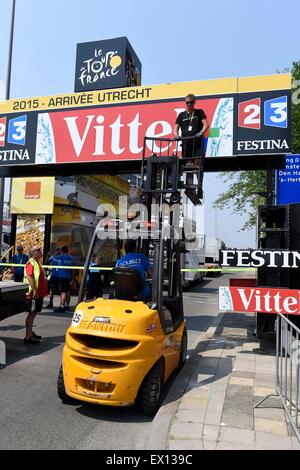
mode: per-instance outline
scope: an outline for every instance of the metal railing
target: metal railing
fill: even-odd
[[[300,373],[300,329],[295,326],[287,317],[279,313],[277,317],[276,326],[276,391],[280,398],[292,426],[299,441],[300,441]]]
[[[278,313],[275,325],[276,331],[276,381],[275,388],[276,394],[271,394],[265,397],[256,404],[254,408],[257,408],[267,399],[274,396],[280,398],[283,407],[298,440],[300,443],[300,329],[293,324],[285,315]]]

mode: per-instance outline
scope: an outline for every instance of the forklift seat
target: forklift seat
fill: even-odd
[[[113,274],[115,293],[115,298],[123,300],[136,300],[141,293],[145,286],[140,274],[137,270],[130,268],[118,267],[113,269],[112,274]]]

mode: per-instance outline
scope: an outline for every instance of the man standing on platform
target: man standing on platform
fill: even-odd
[[[183,140],[182,145],[182,157],[187,159],[187,164],[191,166],[198,164],[200,168],[198,186],[198,194],[201,200],[203,196],[203,177],[204,155],[204,134],[209,128],[209,126],[205,112],[201,109],[196,109],[195,106],[196,100],[194,94],[188,94],[185,98],[186,110],[180,113],[177,118],[174,129],[174,134],[177,139],[179,136],[179,130],[181,130],[181,135],[183,138],[187,138],[191,137],[191,139]],[[193,184],[193,175],[187,181],[188,184]]]

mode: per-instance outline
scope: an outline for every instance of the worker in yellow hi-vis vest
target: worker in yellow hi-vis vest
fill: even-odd
[[[25,276],[24,281],[29,283],[29,290],[27,296],[27,309],[28,315],[26,319],[26,335],[23,342],[30,343],[39,343],[42,337],[33,332],[33,323],[37,313],[41,312],[43,304],[44,297],[48,295],[48,289],[46,280],[44,270],[40,262],[42,258],[42,252],[40,248],[35,246],[30,249],[29,254],[30,257],[25,267]]]

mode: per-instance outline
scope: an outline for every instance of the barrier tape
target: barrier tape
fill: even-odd
[[[219,273],[242,272],[246,271],[249,272],[254,272],[258,268],[253,268],[207,268],[206,269],[200,268],[182,268],[180,272],[221,272]],[[60,269],[83,270],[85,266],[61,266],[45,265],[41,265],[47,269]],[[92,271],[109,271],[115,268],[111,267],[103,267],[90,267],[89,270]],[[14,267],[23,267],[24,269],[25,264],[5,263],[0,262],[0,266]]]

